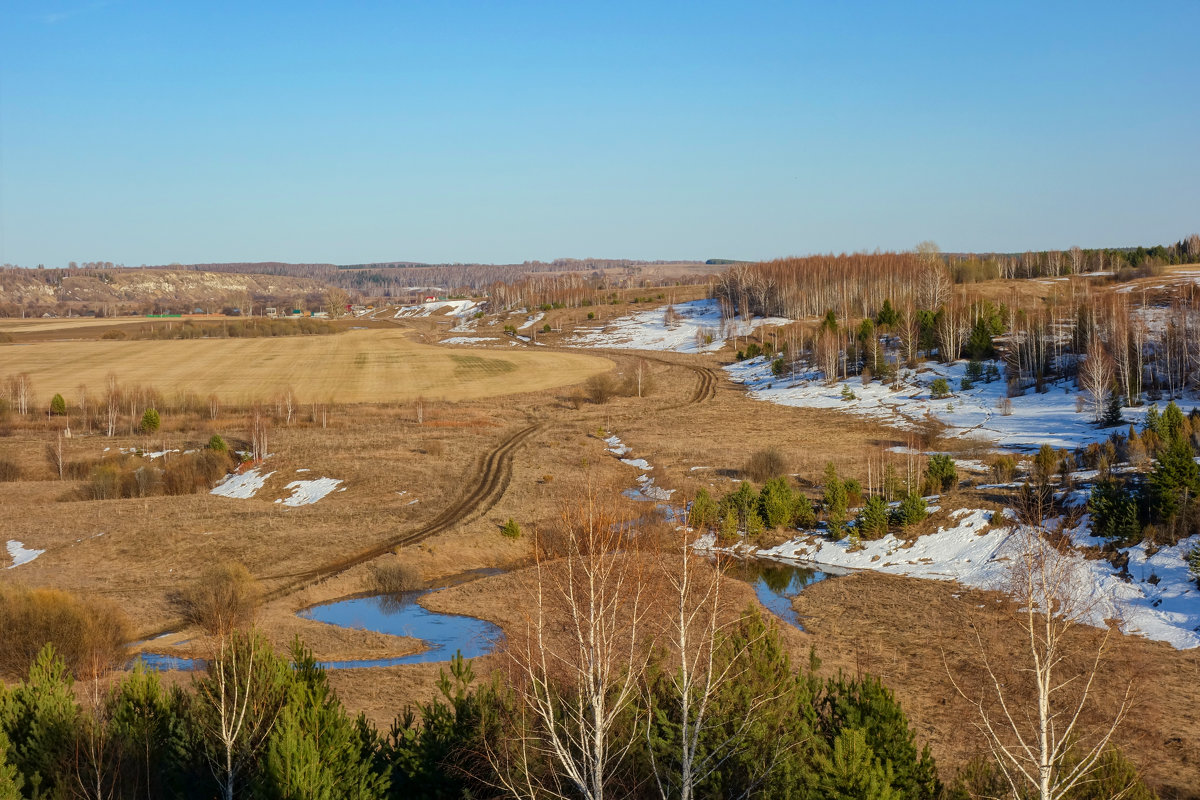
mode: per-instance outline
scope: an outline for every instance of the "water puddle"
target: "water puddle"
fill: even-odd
[[[420,639],[427,647],[421,652],[399,657],[319,662],[325,669],[352,669],[447,661],[459,650],[468,659],[491,653],[502,634],[498,626],[483,620],[467,616],[430,611],[417,602],[419,598],[438,590],[487,576],[501,574],[500,569],[479,569],[457,575],[432,588],[391,595],[359,595],[313,606],[298,612],[301,617],[342,627]],[[147,669],[159,671],[171,670],[188,671],[205,669],[206,661],[143,651],[130,662],[130,669],[139,658]]]
[[[301,617],[339,626],[419,639],[429,647],[425,651],[400,657],[390,658],[321,662],[327,669],[349,669],[447,661],[459,650],[467,660],[490,653],[502,635],[500,629],[492,623],[472,617],[434,612],[422,607],[416,600],[435,590],[429,589],[395,595],[379,595],[354,597],[312,607],[298,613]]]
[[[762,558],[733,560],[729,565],[728,574],[751,585],[759,601],[775,616],[800,630],[805,630],[801,621],[793,606],[793,600],[803,589],[827,578],[848,574],[848,570],[811,563],[792,562]]]

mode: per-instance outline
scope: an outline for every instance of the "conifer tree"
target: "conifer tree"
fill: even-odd
[[[689,509],[689,515],[688,522],[689,526],[697,530],[706,530],[714,526],[718,520],[718,508],[716,503],[705,488],[700,488],[697,493]]]
[[[21,788],[23,781],[15,766],[8,763],[8,757],[10,746],[6,735],[0,729],[0,800],[21,800]]]
[[[881,496],[874,495],[868,498],[858,518],[856,525],[861,537],[868,539],[878,539],[887,533],[888,521],[888,508],[887,503]]]
[[[821,773],[818,795],[825,800],[902,800],[902,795],[891,786],[894,778],[891,764],[879,760],[867,744],[864,732],[851,728],[841,732],[835,737],[830,755],[820,761]]]
[[[759,515],[767,527],[774,528],[789,526],[793,523],[796,512],[796,502],[793,491],[788,485],[786,479],[782,477],[776,477],[766,482],[760,492],[758,509]]]
[[[264,752],[262,783],[265,796],[301,800],[372,800],[386,796],[388,781],[386,776],[373,770],[369,752],[365,752],[353,720],[349,717],[329,685],[325,671],[297,638],[292,647],[293,671],[285,703],[272,730]]]
[[[3,709],[3,731],[9,742],[8,762],[16,769],[30,797],[55,797],[67,791],[76,735],[79,723],[79,711],[72,689],[73,681],[64,663],[55,653],[52,645],[46,644],[31,666],[28,677],[9,693]]]
[[[1147,483],[1150,513],[1153,518],[1162,521],[1168,520],[1181,510],[1185,501],[1193,499],[1200,493],[1200,469],[1194,461],[1192,448],[1185,438],[1176,435],[1161,453]]]
[[[827,520],[831,534],[839,537],[846,520],[847,510],[847,494],[845,486],[838,476],[836,468],[833,462],[827,462],[824,474],[824,502]]]

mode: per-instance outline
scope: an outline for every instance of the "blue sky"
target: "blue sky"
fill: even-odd
[[[272,260],[353,263],[382,260],[507,262],[560,257],[759,258],[818,252],[905,248],[930,238],[947,250],[990,250],[1163,243],[1200,231],[1200,61],[1194,52],[1200,2],[1141,3],[425,2],[416,3],[0,2],[0,262],[55,266],[86,259],[145,264]]]

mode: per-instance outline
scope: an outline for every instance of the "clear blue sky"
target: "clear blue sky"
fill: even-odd
[[[1200,2],[811,3],[759,2],[405,2],[0,2],[0,262],[60,266],[73,259],[141,263],[278,260],[347,263],[392,259],[504,262],[560,257],[743,258],[909,246],[929,238],[951,251],[1165,243],[1200,230]]]

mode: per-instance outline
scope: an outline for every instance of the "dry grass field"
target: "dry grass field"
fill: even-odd
[[[513,347],[511,352],[465,352],[427,346],[412,340],[398,327],[351,330],[334,335],[267,338],[146,341],[45,341],[19,345],[0,345],[0,369],[6,374],[28,372],[39,395],[70,394],[79,384],[100,387],[112,373],[124,383],[151,385],[164,392],[216,393],[228,402],[247,402],[271,397],[290,387],[302,402],[370,403],[403,401],[419,397],[463,400],[544,389],[576,383],[612,367],[610,361],[583,353],[565,353]]]
[[[15,570],[0,570],[0,581],[59,587],[114,599],[132,616],[139,637],[177,630],[154,647],[184,655],[203,655],[205,641],[181,626],[171,595],[214,563],[234,560],[245,564],[272,596],[259,613],[258,625],[278,647],[298,634],[324,659],[396,656],[419,648],[413,639],[348,630],[296,617],[297,609],[367,590],[371,566],[392,560],[413,566],[430,583],[481,566],[519,569],[530,562],[532,531],[553,528],[560,506],[578,500],[580,479],[613,494],[634,486],[639,471],[608,453],[601,436],[613,432],[653,466],[653,479],[682,502],[703,485],[718,494],[732,488],[748,455],[758,448],[777,447],[802,481],[815,481],[829,459],[846,475],[863,476],[866,461],[906,438],[889,428],[834,412],[782,407],[749,399],[720,372],[721,357],[653,353],[559,351],[552,347],[450,348],[417,343],[404,328],[391,324],[334,335],[242,340],[44,342],[18,347],[0,345],[4,373],[28,370],[39,398],[86,383],[101,387],[107,374],[167,391],[218,392],[224,402],[216,420],[202,413],[165,415],[158,435],[108,437],[72,418],[68,461],[100,458],[106,448],[183,449],[202,446],[214,432],[232,441],[248,438],[249,419],[234,403],[251,394],[268,397],[288,385],[304,400],[337,397],[325,428],[302,412],[290,425],[276,419],[262,470],[273,473],[253,500],[199,494],[99,501],[78,499],[79,481],[57,480],[45,455],[62,422],[42,416],[14,421],[0,440],[0,457],[20,463],[23,480],[0,484],[0,543],[11,538],[47,552]],[[963,710],[950,700],[939,658],[946,641],[939,626],[962,589],[952,584],[865,574],[819,584],[800,596],[808,633],[786,632],[796,656],[815,644],[827,668],[876,671],[897,691],[922,738],[931,742],[946,774],[975,753]],[[1166,670],[1124,743],[1167,796],[1186,797],[1186,782],[1200,782],[1195,713],[1200,656],[1131,637],[1130,650]],[[440,664],[334,671],[330,677],[350,709],[385,725],[405,704],[431,697]],[[441,611],[473,614],[511,628],[520,619],[510,575],[445,589],[422,602]],[[579,402],[573,382],[611,367],[618,380],[644,357],[654,384],[646,397],[617,397],[606,403]],[[279,503],[292,479],[340,478],[342,489],[312,505],[290,508]],[[526,535],[514,542],[498,532],[509,517],[519,522]],[[562,310],[547,317],[567,329],[579,312]],[[447,397],[424,405],[420,423],[410,397]],[[493,656],[475,665],[479,675],[497,663]],[[649,503],[630,506],[645,515]]]

